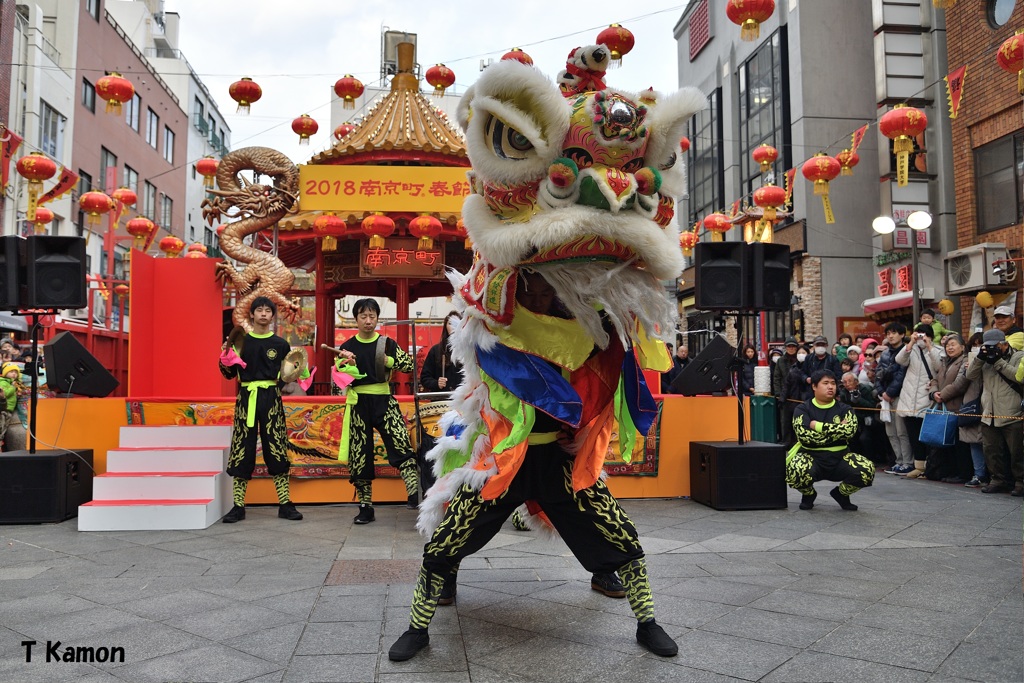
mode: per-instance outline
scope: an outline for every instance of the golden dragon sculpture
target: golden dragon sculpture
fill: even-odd
[[[225,254],[244,266],[240,271],[226,261],[217,265],[217,276],[224,282],[231,281],[239,294],[233,313],[233,323],[249,331],[249,306],[257,296],[266,296],[276,303],[282,315],[291,319],[299,310],[298,303],[284,295],[294,283],[294,275],[277,256],[245,244],[244,239],[274,225],[287,214],[297,209],[299,171],[294,163],[282,153],[265,147],[248,147],[225,154],[219,165],[216,177],[219,189],[208,191],[213,196],[202,201],[203,216],[211,225],[223,217],[239,219],[225,225],[219,239],[220,248]],[[273,177],[273,185],[259,184],[260,176]],[[244,171],[253,171],[253,183],[238,174]]]

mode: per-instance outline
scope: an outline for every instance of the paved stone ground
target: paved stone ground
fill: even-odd
[[[506,528],[485,550],[463,562],[457,607],[440,607],[431,628],[431,647],[407,663],[390,663],[385,652],[406,627],[412,586],[423,541],[413,530],[414,512],[380,505],[374,525],[353,526],[353,506],[300,506],[307,518],[298,524],[276,518],[276,507],[250,507],[246,521],[201,531],[78,533],[74,519],[59,525],[0,526],[0,681],[99,683],[165,681],[250,681],[264,683],[320,681],[448,682],[565,681],[982,681],[1024,681],[1024,605],[1022,601],[1022,500],[946,484],[906,480],[879,473],[874,487],[854,495],[860,512],[844,512],[826,495],[831,485],[822,481],[814,511],[797,511],[795,491],[788,510],[719,512],[688,500],[624,501],[624,505],[642,532],[656,598],[657,619],[680,644],[679,657],[661,660],[635,644],[635,623],[626,601],[607,598],[589,589],[589,577],[560,542]],[[121,646],[127,651],[125,664],[46,663],[45,642],[60,640],[64,646]],[[24,640],[37,640],[31,663],[25,662]]]

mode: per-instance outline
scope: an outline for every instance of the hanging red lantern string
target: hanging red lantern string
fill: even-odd
[[[250,105],[259,100],[262,96],[262,88],[249,77],[243,77],[239,81],[233,82],[229,88],[229,94],[232,99],[238,103],[236,113],[244,115],[248,115],[250,111]]]
[[[1024,95],[1024,31],[1018,30],[1015,34],[1002,43],[996,55],[998,65],[1005,71],[1018,74],[1018,88],[1019,94]]]
[[[334,137],[339,141],[341,140],[355,130],[355,126],[351,123],[347,122],[338,125],[333,132]]]
[[[57,164],[51,158],[39,153],[31,153],[17,160],[16,167],[19,174],[28,180],[28,197],[27,220],[34,221],[36,209],[44,181],[53,177],[57,171]]]
[[[133,84],[116,72],[111,72],[96,82],[95,87],[96,94],[107,103],[105,109],[106,113],[118,115],[122,114],[122,104],[131,100],[135,93]]]
[[[113,207],[113,200],[105,193],[93,190],[82,195],[79,201],[80,208],[87,214],[87,223],[91,225],[98,225],[101,221],[101,216],[107,214]]]
[[[149,219],[143,216],[139,216],[129,221],[126,226],[127,232],[133,236],[133,248],[139,250],[143,249],[148,238],[156,229],[155,224]]]
[[[779,154],[776,148],[765,143],[763,143],[752,151],[751,155],[755,162],[760,164],[761,173],[767,173],[778,158]]]
[[[165,237],[160,241],[158,246],[161,251],[165,254],[167,258],[174,258],[178,256],[185,247],[184,241],[175,236],[171,235]]]
[[[370,237],[369,246],[372,250],[385,247],[385,238],[393,234],[395,229],[395,225],[392,219],[380,212],[374,212],[363,219],[361,226],[364,233]]]
[[[313,229],[314,233],[322,238],[322,247],[323,251],[335,251],[337,247],[337,238],[345,234],[346,222],[331,212],[318,216],[313,223]]]
[[[729,217],[723,213],[718,212],[707,215],[703,220],[703,225],[705,229],[712,233],[712,241],[719,242],[724,241],[724,234],[733,227]]]
[[[879,131],[886,137],[893,140],[893,151],[896,156],[897,164],[897,178],[898,186],[902,187],[908,185],[909,167],[909,156],[914,148],[914,138],[925,131],[928,122],[925,113],[919,109],[902,105],[896,105],[893,109],[883,115],[879,122]]]
[[[452,86],[455,82],[455,75],[453,71],[443,64],[437,64],[426,70],[425,79],[427,83],[434,87],[434,97],[440,97],[444,96],[446,89]]]
[[[198,252],[202,253],[204,255],[208,255],[208,249],[205,245],[201,243],[196,242],[190,245],[189,245],[187,250],[189,253]]]
[[[50,223],[54,218],[54,214],[50,209],[40,206],[35,209],[35,216],[33,222],[35,227],[34,230],[35,234],[46,234],[46,225]]]
[[[680,245],[684,256],[688,257],[692,256],[693,250],[699,240],[699,238],[696,232],[687,231],[680,234]]]
[[[117,283],[112,289],[114,293],[118,296],[123,298],[128,295],[130,289],[128,285],[124,283]]]
[[[622,57],[627,54],[633,49],[635,42],[634,36],[630,31],[619,24],[615,23],[610,26],[599,33],[596,40],[597,44],[603,44],[608,48],[610,56],[609,68],[616,68],[621,66]]]
[[[219,166],[219,162],[214,156],[206,156],[196,162],[196,171],[205,178],[203,182],[205,187],[210,188],[214,187],[217,170]]]
[[[859,162],[859,156],[856,152],[849,149],[845,149],[837,154],[835,158],[839,161],[841,168],[841,175],[847,176],[854,175],[852,170]]]
[[[777,217],[778,208],[785,206],[787,199],[786,189],[768,183],[754,191],[753,196],[754,204],[763,209],[763,217],[756,222],[753,235],[753,241],[771,241],[771,227]],[[767,233],[768,240],[765,239]]]
[[[534,63],[532,57],[520,48],[515,47],[501,56],[501,61],[511,60],[518,61],[521,63],[532,66]]]
[[[303,114],[293,120],[291,125],[293,132],[299,135],[299,145],[308,145],[310,136],[314,134],[318,131],[318,125],[316,121],[307,114]]]
[[[726,8],[726,14],[729,20],[741,27],[741,41],[753,41],[758,39],[760,35],[760,24],[768,20],[773,14],[775,7],[775,0],[728,0]]]
[[[814,182],[814,194],[821,196],[827,224],[833,224],[835,220],[829,197],[829,182],[837,177],[841,171],[840,163],[834,158],[820,152],[802,165],[802,172],[805,178]]]
[[[422,250],[433,249],[433,240],[440,235],[442,228],[440,220],[432,215],[426,214],[422,214],[412,219],[409,223],[409,234],[419,238],[417,249]]]
[[[355,99],[363,94],[364,90],[363,83],[350,74],[346,74],[335,83],[334,89],[337,96],[343,100],[342,105],[344,109],[355,109]]]

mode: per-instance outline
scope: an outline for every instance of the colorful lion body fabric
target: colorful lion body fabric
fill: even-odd
[[[463,218],[477,257],[466,276],[450,273],[463,322],[452,337],[453,358],[463,363],[467,380],[453,395],[453,410],[441,419],[442,438],[428,455],[438,480],[421,505],[418,529],[431,534],[456,491],[467,484],[489,501],[503,494],[521,467],[538,410],[565,425],[574,455],[572,481],[575,492],[591,486],[600,478],[613,431],[617,433],[627,459],[638,434],[646,434],[657,409],[641,370],[666,371],[672,363],[661,337],[674,334],[676,312],[660,281],[677,278],[684,266],[673,215],[675,198],[685,195],[685,173],[680,143],[687,119],[706,104],[704,94],[690,87],[665,96],[651,90],[635,94],[606,87],[582,91],[554,85],[536,68],[512,60],[491,65],[462,98],[458,114],[473,167],[469,174],[472,192],[463,205]],[[539,272],[554,289],[564,316],[532,314],[515,301],[522,271]],[[569,58],[595,54],[599,46],[575,49]]]

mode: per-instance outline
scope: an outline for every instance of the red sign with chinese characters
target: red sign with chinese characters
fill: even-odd
[[[369,247],[367,242],[363,242],[360,252],[359,277],[366,278],[408,277],[422,279],[444,279],[444,244],[439,241],[433,249],[423,250],[417,248],[418,242],[417,238],[386,238],[385,247],[374,249]]]
[[[901,267],[897,270],[897,291],[906,292],[912,291],[912,265],[908,264]]]
[[[887,296],[893,294],[895,290],[893,279],[893,268],[884,268],[878,272],[880,283],[877,288],[879,296]]]

